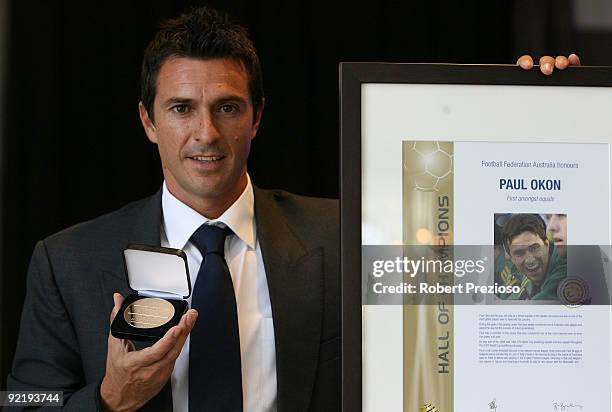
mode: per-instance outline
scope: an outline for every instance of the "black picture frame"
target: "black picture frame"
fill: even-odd
[[[472,85],[497,85],[563,87],[612,87],[612,67],[594,66],[570,67],[563,71],[556,71],[553,75],[545,76],[536,68],[527,72],[514,65],[409,64],[397,63],[360,63],[348,62],[340,64],[340,151],[341,155],[340,180],[342,300],[342,335],[343,411],[362,411],[362,337],[361,244],[362,189],[361,185],[362,89],[362,85],[369,83],[392,84]]]

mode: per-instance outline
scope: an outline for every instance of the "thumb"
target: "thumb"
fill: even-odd
[[[110,318],[111,324],[114,319],[120,308],[124,300],[123,296],[119,293],[114,293],[113,296],[114,306],[111,312]]]

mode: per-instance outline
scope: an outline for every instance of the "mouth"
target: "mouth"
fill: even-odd
[[[563,245],[565,243],[564,239],[558,238],[554,238],[554,241],[556,245]]]
[[[223,155],[215,154],[209,154],[205,155],[199,154],[198,155],[188,156],[187,158],[190,162],[193,168],[197,171],[206,174],[220,171],[224,166],[226,162],[227,156]]]
[[[540,270],[540,264],[536,262],[532,264],[526,265],[524,267],[527,275],[532,275],[538,273]]]
[[[198,155],[196,156],[189,156],[189,159],[200,162],[216,162],[224,159],[225,157],[226,156],[214,155]]]

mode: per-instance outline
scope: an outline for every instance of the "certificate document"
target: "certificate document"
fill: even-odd
[[[343,407],[345,411],[388,412],[542,412],[612,411],[611,300],[611,172],[612,123],[608,120],[612,101],[611,67],[580,67],[547,77],[511,66],[431,64],[342,63],[341,68],[341,249],[343,304]]]
[[[441,247],[481,246],[485,252],[480,280],[487,288],[469,291],[460,288],[448,294],[438,294],[433,304],[402,305],[402,325],[403,411],[496,411],[611,411],[610,307],[605,277],[609,270],[606,245],[611,245],[610,148],[608,144],[532,143],[404,140],[402,144],[402,215],[403,245],[434,245]],[[588,258],[592,265],[585,269],[584,246],[603,245],[598,256]],[[461,283],[452,271],[442,285]],[[455,304],[457,299],[467,304]]]

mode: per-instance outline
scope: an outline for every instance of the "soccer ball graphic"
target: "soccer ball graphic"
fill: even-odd
[[[410,146],[404,152],[403,167],[410,186],[414,189],[419,191],[430,192],[439,191],[438,187],[443,180],[452,178],[453,166],[452,143],[448,142],[416,141],[406,143]]]

